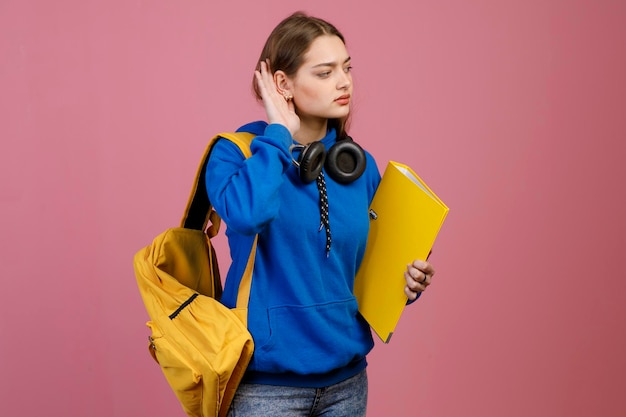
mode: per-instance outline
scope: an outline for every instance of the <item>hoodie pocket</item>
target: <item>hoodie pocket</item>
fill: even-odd
[[[252,368],[258,371],[275,373],[292,372],[299,374],[315,374],[329,372],[345,366],[368,353],[373,344],[369,327],[358,314],[357,302],[353,297],[347,300],[308,306],[282,306],[268,309],[269,338],[265,343],[257,347],[253,360]]]

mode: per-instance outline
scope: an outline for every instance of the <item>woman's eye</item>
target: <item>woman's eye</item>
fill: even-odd
[[[326,71],[326,72],[319,73],[318,76],[324,78],[328,77],[330,75],[330,71]]]
[[[353,68],[352,66],[347,66],[349,67],[345,67],[344,70],[347,73],[351,72]]]

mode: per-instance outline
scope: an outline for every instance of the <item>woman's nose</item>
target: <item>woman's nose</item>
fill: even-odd
[[[348,88],[351,84],[351,78],[349,74],[344,72],[340,72],[339,78],[337,86],[338,89],[344,89]]]

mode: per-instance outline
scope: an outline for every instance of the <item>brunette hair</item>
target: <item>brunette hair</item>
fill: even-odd
[[[260,62],[269,59],[272,73],[281,70],[289,77],[294,76],[302,64],[306,53],[315,39],[323,35],[333,35],[339,37],[345,45],[345,40],[343,36],[335,26],[325,20],[307,15],[303,12],[295,12],[277,25],[267,39],[257,63],[257,70],[260,66]],[[344,139],[347,135],[346,131],[349,123],[349,114],[346,118],[338,119],[329,119],[328,126],[336,129],[338,139]],[[252,87],[257,100],[262,100],[255,78],[253,78]]]

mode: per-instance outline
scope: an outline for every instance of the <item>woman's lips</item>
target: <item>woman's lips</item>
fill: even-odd
[[[350,95],[342,95],[334,101],[341,105],[345,105],[349,104],[350,100]]]

